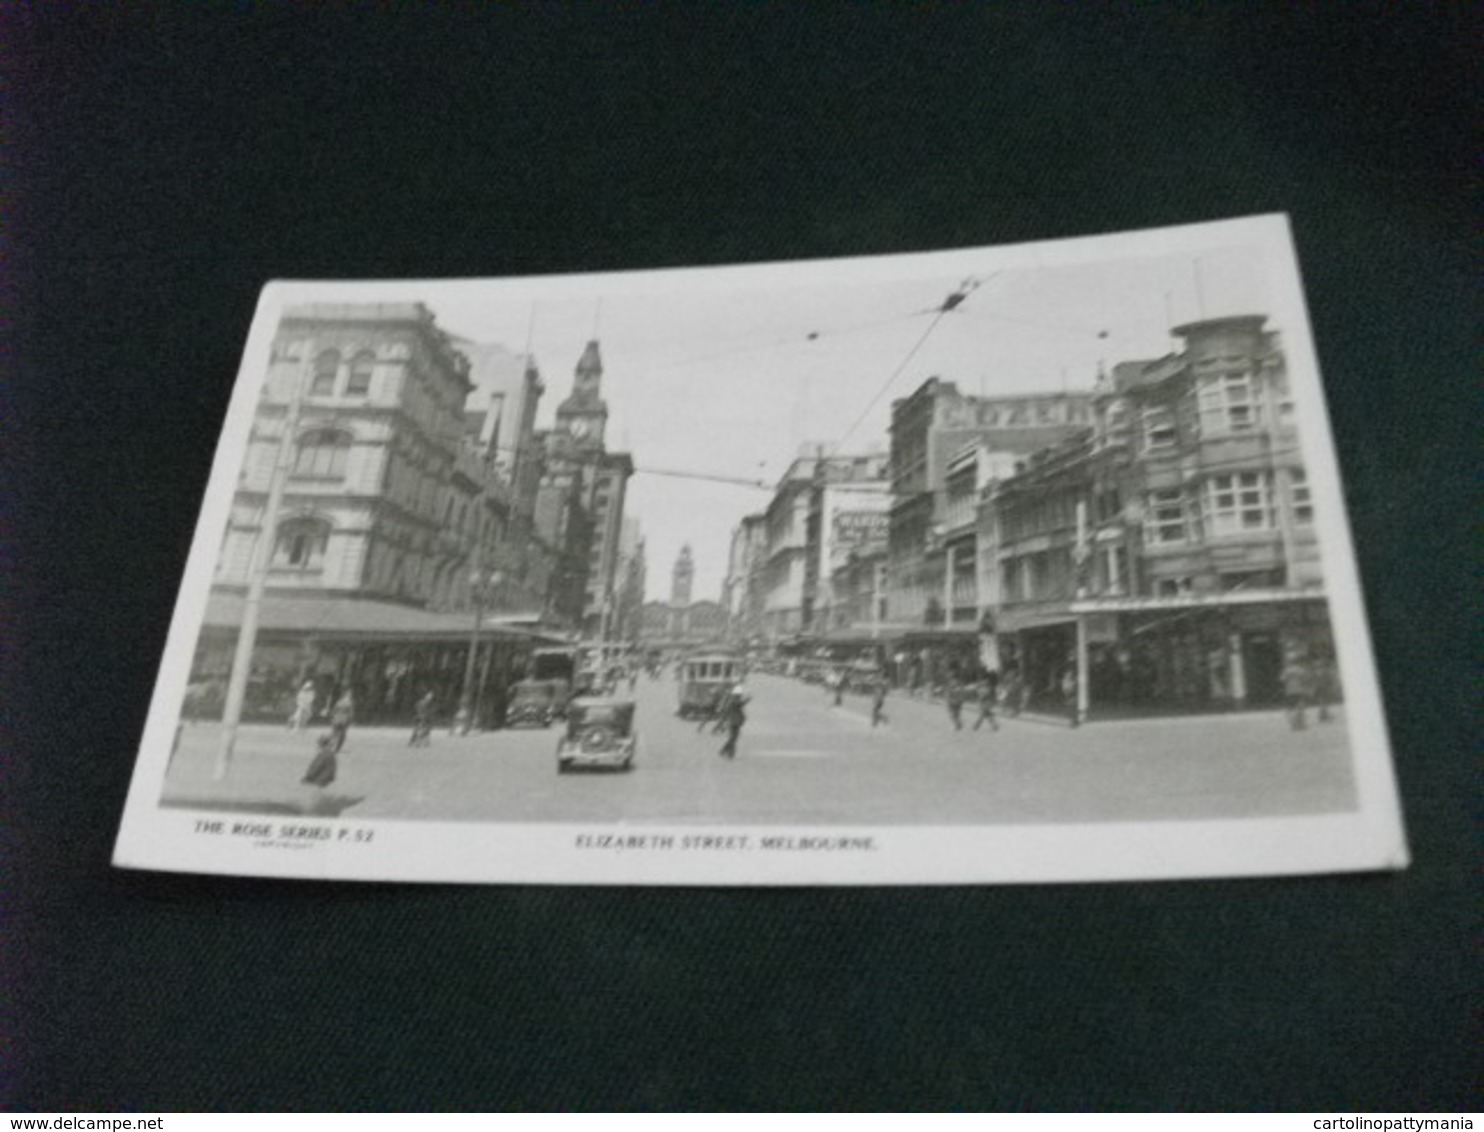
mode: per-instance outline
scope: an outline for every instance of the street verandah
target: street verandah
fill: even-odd
[[[1144,603],[1146,608],[1074,613],[1070,603],[1031,615],[1007,613],[991,646],[1004,710],[1072,717],[1078,702],[1078,618],[1084,618],[1086,709],[1079,722],[1269,709],[1285,702],[1282,674],[1286,657],[1297,654],[1326,674],[1317,698],[1341,702],[1330,623],[1324,597],[1308,594],[1287,600],[1204,603],[1180,600]],[[863,660],[876,665],[891,688],[917,698],[940,699],[949,683],[977,684],[987,676],[985,639],[972,628],[895,628],[875,635],[839,634],[797,639],[789,648],[801,669],[843,667]]]
[[[300,693],[308,684],[314,694],[308,722],[323,722],[342,693],[350,691],[359,723],[410,726],[417,702],[431,692],[435,720],[451,719],[463,698],[466,676],[470,681],[471,727],[485,730],[502,724],[512,685],[526,674],[532,650],[557,641],[557,637],[527,629],[481,623],[476,633],[473,615],[440,613],[360,601],[274,598],[265,600],[242,715],[248,721],[289,723]],[[214,596],[194,657],[181,716],[189,721],[220,720],[240,622],[240,602]]]

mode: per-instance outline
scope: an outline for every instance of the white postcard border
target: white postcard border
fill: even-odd
[[[1029,244],[888,257],[596,275],[479,281],[492,300],[665,292],[758,285],[787,270],[789,286],[974,271],[1025,269],[1245,245],[1262,251],[1274,300],[1270,315],[1281,327],[1319,531],[1329,608],[1344,687],[1358,806],[1353,813],[1251,819],[1038,825],[818,827],[672,826],[647,821],[597,827],[530,823],[489,824],[247,816],[160,808],[160,799],[189,668],[205,614],[222,529],[227,521],[280,314],[286,307],[309,301],[358,302],[466,284],[472,281],[269,283],[259,300],[204,499],[124,811],[113,863],[126,868],[315,879],[493,883],[685,885],[829,885],[1011,883],[1273,875],[1404,868],[1408,859],[1380,694],[1312,337],[1286,216],[1272,215],[1205,224]],[[733,846],[708,847],[693,838],[746,838]],[[830,847],[838,839],[868,842],[870,847]],[[626,847],[611,838],[649,838]],[[793,839],[766,849],[765,838]]]

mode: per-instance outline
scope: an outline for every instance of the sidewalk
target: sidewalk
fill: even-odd
[[[1205,719],[1210,720],[1256,718],[1281,715],[1285,710],[1282,705],[1273,703],[1235,706],[1224,704],[1138,706],[1123,704],[1094,704],[1080,726]],[[1012,719],[1065,728],[1073,727],[1069,711],[1061,707],[1044,705],[1044,701],[1016,712],[1008,711],[1002,702],[995,712],[1001,721]],[[891,689],[888,701],[915,702],[943,708],[944,702],[942,694],[925,689]],[[1345,704],[1341,701],[1329,704],[1331,716],[1343,719]],[[971,698],[965,702],[965,716],[977,711],[976,701]],[[1307,711],[1311,719],[1318,724],[1317,708],[1311,705]],[[846,701],[859,693],[846,693]]]
[[[368,761],[384,762],[386,756],[407,743],[407,728],[353,728],[341,757],[337,781],[323,790],[300,782],[315,753],[315,743],[325,731],[324,727],[295,732],[275,724],[242,725],[224,777],[217,777],[222,727],[210,722],[185,727],[167,773],[160,802],[161,807],[324,816],[337,816],[365,800],[364,791],[347,791],[342,784],[350,761],[356,763],[355,779],[365,779]]]

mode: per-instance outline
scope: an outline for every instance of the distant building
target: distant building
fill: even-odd
[[[468,378],[472,387],[465,402],[465,429],[475,447],[486,453],[510,486],[515,506],[531,512],[540,477],[539,454],[535,424],[538,406],[545,390],[534,357],[514,353],[498,343],[482,343],[452,335],[449,342],[469,360]]]
[[[737,643],[749,642],[762,637],[762,598],[761,571],[766,552],[766,536],[765,516],[759,513],[745,516],[733,532],[729,549],[727,574],[724,582],[722,603],[727,619],[727,632],[729,639]]]
[[[676,609],[683,609],[690,604],[694,577],[694,563],[690,546],[687,544],[682,547],[672,571],[671,606]]]
[[[623,641],[637,641],[641,634],[646,575],[645,545],[637,519],[626,517],[623,521],[620,535],[613,611],[610,621],[609,634],[611,638]]]
[[[851,564],[879,557],[886,547],[891,499],[887,474],[887,456],[881,454],[862,457],[828,458],[816,463],[807,530],[803,630],[816,636],[851,626],[856,621],[843,595],[836,592],[837,574]]]
[[[784,472],[768,505],[748,537],[756,595],[751,603],[758,634],[774,643],[807,634],[816,635],[829,631],[832,619],[834,573],[852,551],[883,534],[890,501],[885,454],[826,454],[822,445],[810,445]]]
[[[495,343],[482,343],[455,336],[449,340],[469,361],[470,390],[464,415],[466,444],[483,454],[508,489],[510,504],[508,535],[494,560],[486,564],[499,570],[507,580],[510,610],[525,620],[538,620],[546,608],[558,550],[539,536],[536,523],[537,500],[544,469],[544,447],[535,427],[536,414],[544,388],[534,359]]]
[[[687,543],[679,553],[671,573],[671,600],[667,602],[648,602],[642,608],[642,635],[645,646],[666,649],[689,648],[719,645],[724,641],[728,624],[725,610],[720,603],[708,600],[692,601],[695,568],[691,548]]]
[[[763,515],[763,548],[759,582],[760,596],[760,626],[763,636],[771,643],[798,635],[804,628],[804,599],[810,501],[809,495],[813,480],[813,464],[801,459],[793,462],[783,475]]]

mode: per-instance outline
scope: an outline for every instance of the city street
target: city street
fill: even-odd
[[[429,748],[409,748],[404,730],[352,728],[335,783],[323,795],[298,783],[322,728],[299,733],[269,726],[243,727],[228,776],[219,783],[212,774],[221,729],[214,725],[186,726],[167,780],[163,803],[175,807],[275,813],[319,812],[369,819],[568,822],[949,824],[1218,818],[1327,812],[1354,806],[1344,719],[1291,732],[1280,712],[1097,723],[1076,730],[1048,718],[1002,720],[1000,732],[971,730],[976,709],[964,710],[965,730],[956,733],[942,705],[895,696],[887,700],[888,725],[872,729],[868,699],[851,695],[837,708],[822,688],[779,677],[755,676],[748,683],[753,698],[735,762],[717,757],[723,737],[676,718],[674,681],[641,679],[637,690],[639,753],[631,773],[556,774],[557,727],[457,737],[437,730]]]

